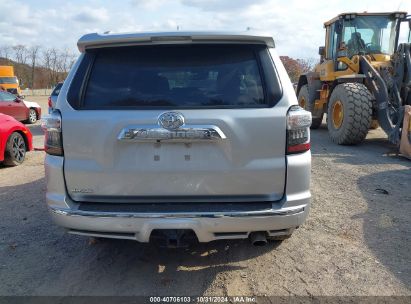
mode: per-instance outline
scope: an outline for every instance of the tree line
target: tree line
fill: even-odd
[[[55,47],[46,48],[38,46],[27,46],[21,44],[17,45],[10,45],[0,46],[0,65],[10,65],[14,66],[15,75],[20,79],[20,86],[23,90],[27,88],[32,89],[52,88],[59,82],[63,81],[66,77],[68,72],[74,63],[77,56],[71,50],[54,48]]]
[[[295,59],[288,56],[280,56],[280,58],[290,78],[293,83],[297,83],[300,75],[308,72],[313,70],[314,69],[315,65],[319,63],[319,61],[312,58],[308,59]]]

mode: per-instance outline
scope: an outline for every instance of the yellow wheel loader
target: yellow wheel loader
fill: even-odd
[[[390,141],[394,143],[399,143],[404,113],[404,105],[411,105],[411,78],[410,39],[411,21],[406,12],[388,12],[384,13],[343,13],[323,24],[326,30],[325,46],[319,48],[320,62],[315,68],[313,72],[301,75],[296,90],[300,106],[311,112],[313,119],[311,128],[318,128],[321,124],[324,114],[327,114],[327,125],[330,137],[336,144],[357,144],[364,140],[369,129],[379,124],[386,133]],[[406,43],[398,43],[402,39]]]

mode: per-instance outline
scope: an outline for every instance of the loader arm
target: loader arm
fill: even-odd
[[[389,112],[391,105],[386,84],[384,80],[380,74],[371,64],[366,58],[365,56],[360,56],[360,65],[362,73],[366,76],[366,80],[367,86],[373,94],[376,100],[376,106],[378,121],[383,130],[385,131],[389,138],[390,142],[398,143],[399,139],[399,133],[393,134],[396,127]]]

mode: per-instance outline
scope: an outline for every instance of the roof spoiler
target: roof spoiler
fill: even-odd
[[[114,34],[103,34],[93,33],[84,35],[78,40],[77,45],[80,52],[83,53],[88,49],[107,47],[118,46],[162,44],[176,44],[199,43],[229,43],[260,44],[264,44],[271,48],[275,48],[275,44],[273,38],[269,36],[264,36],[254,35],[249,32],[245,33],[204,32],[161,32],[159,33],[136,33]]]

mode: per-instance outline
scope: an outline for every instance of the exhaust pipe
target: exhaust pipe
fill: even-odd
[[[266,234],[265,232],[252,232],[251,234],[250,232],[249,239],[250,241],[253,246],[259,246],[257,247],[264,246],[268,243],[267,239]]]

